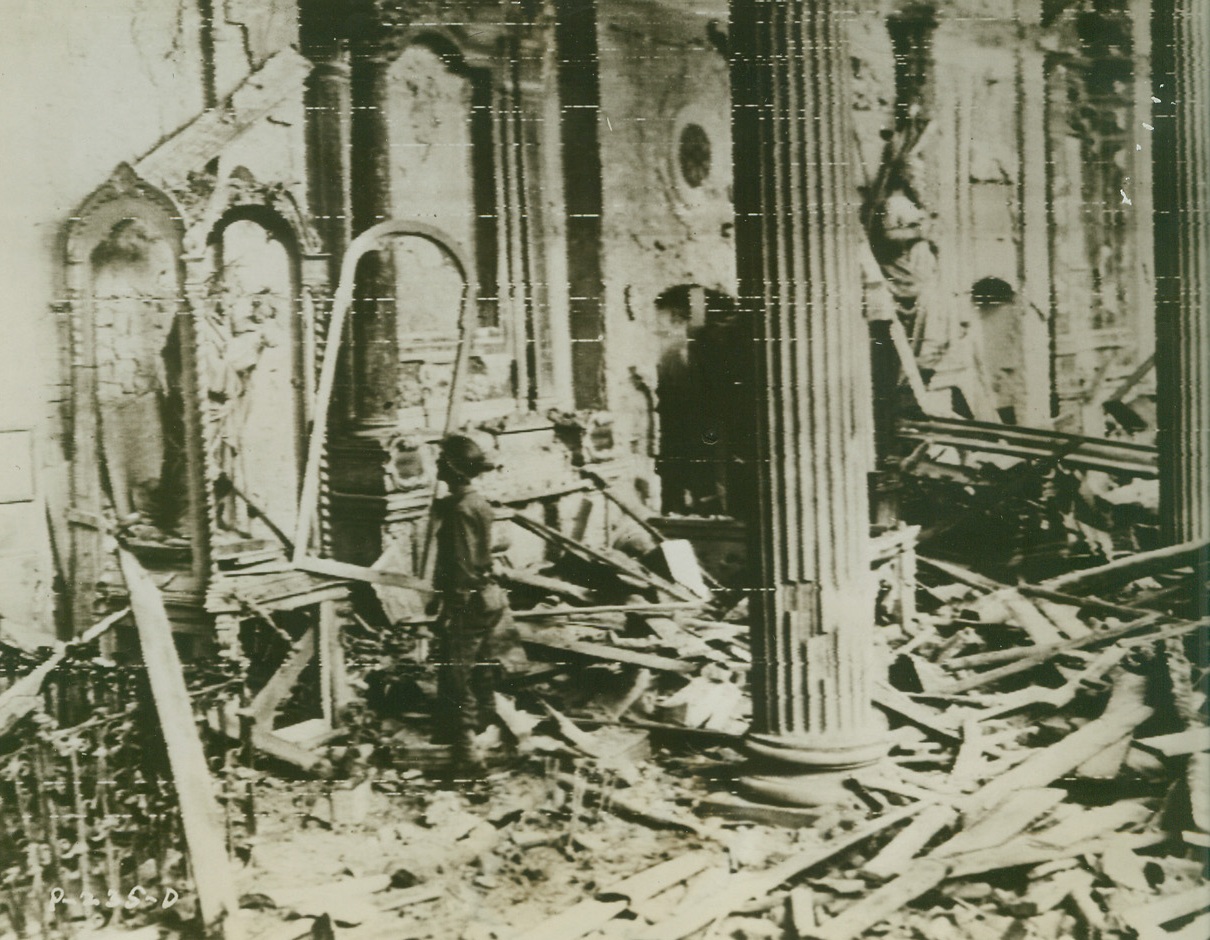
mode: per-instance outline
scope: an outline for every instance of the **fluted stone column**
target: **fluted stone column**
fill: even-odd
[[[1174,543],[1210,537],[1210,384],[1207,364],[1210,360],[1210,10],[1207,0],[1155,0],[1152,17],[1154,220],[1157,307],[1156,318],[1157,417],[1160,477],[1161,524],[1164,538]]]
[[[873,469],[869,372],[859,270],[857,200],[849,123],[849,58],[841,20],[843,0],[733,0],[730,36],[735,65],[733,114],[737,245],[741,298],[754,323],[760,509],[755,544],[761,579],[752,599],[754,717],[747,748],[758,760],[745,784],[760,797],[815,803],[821,780],[805,775],[874,761],[885,751],[884,734],[871,703],[874,596],[869,566],[867,474]]]

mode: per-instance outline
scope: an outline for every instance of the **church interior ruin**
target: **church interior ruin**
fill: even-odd
[[[1201,940],[1210,935],[1210,93],[1210,2],[1179,0],[4,0],[0,71],[3,314],[0,378],[0,938],[271,940]]]

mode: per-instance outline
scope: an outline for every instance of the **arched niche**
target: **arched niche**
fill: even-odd
[[[397,287],[394,299],[394,337],[398,358],[395,368],[378,373],[387,384],[378,389],[384,412],[389,412],[401,427],[413,429],[440,429],[445,425],[462,327],[468,314],[466,305],[475,303],[475,289],[467,253],[450,233],[421,222],[408,230],[381,237],[377,247],[358,259],[356,296],[365,298],[372,291],[387,258]],[[466,359],[460,401],[473,411],[473,404],[501,392],[490,384],[484,361],[485,353],[473,340],[473,327],[467,338],[475,348]],[[357,368],[363,378],[376,372],[372,349],[360,348]]]
[[[129,545],[151,566],[192,569],[199,591],[206,567],[206,540],[199,460],[200,442],[194,366],[194,336],[188,306],[183,299],[180,257],[183,233],[178,209],[167,196],[138,178],[125,164],[83,204],[67,226],[65,241],[65,276],[71,337],[71,388],[69,413],[72,502],[76,511],[100,516],[111,506],[126,529]],[[73,614],[77,630],[90,622],[93,591],[104,561],[98,536],[82,526],[73,530],[72,560]]]
[[[212,492],[212,526],[216,552],[243,548],[249,538],[278,546],[273,526],[284,532],[292,530],[295,521],[302,460],[303,411],[300,390],[303,385],[303,331],[300,321],[300,259],[297,233],[282,215],[265,205],[239,204],[228,209],[207,235],[205,254],[205,286],[198,317],[198,366],[207,475]]]
[[[455,37],[444,32],[428,31],[409,35],[397,45],[387,72],[392,201],[399,216],[421,221],[450,234],[456,243],[467,247],[480,286],[479,325],[487,327],[498,326],[498,210],[490,70],[469,63]]]

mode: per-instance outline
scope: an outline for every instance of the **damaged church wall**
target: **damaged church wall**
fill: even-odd
[[[387,153],[355,144],[327,194],[351,187],[367,224],[380,214],[367,194],[375,161],[387,159],[394,214],[427,218],[465,244],[482,288],[465,420],[490,433],[507,465],[495,486],[507,500],[526,487],[555,494],[524,509],[548,521],[575,517],[585,498],[573,462],[589,462],[651,508],[676,514],[741,515],[731,474],[749,399],[735,352],[743,335],[736,321],[727,4],[716,0],[600,0],[501,13],[489,3],[411,8],[420,26],[396,26],[392,84],[382,102]],[[49,515],[64,572],[79,528],[66,520],[80,502],[69,456],[82,456],[75,421],[83,388],[72,376],[92,371],[73,337],[93,314],[73,300],[91,252],[109,233],[100,233],[73,269],[64,259],[66,232],[85,230],[73,217],[124,162],[182,216],[176,290],[195,316],[196,478],[190,484],[205,533],[180,533],[201,575],[212,543],[273,540],[233,494],[213,496],[211,485],[226,477],[289,531],[297,476],[321,309],[341,226],[308,207],[340,134],[322,137],[304,103],[305,59],[273,57],[300,38],[296,5],[285,0],[106,0],[52,25],[22,7],[9,18],[20,36],[9,80],[40,93],[5,95],[6,115],[29,136],[4,184],[10,238],[12,324],[3,382],[14,418],[0,427],[5,459],[37,470],[12,482],[14,496],[0,505],[0,617],[50,628],[53,563],[44,518]],[[913,232],[878,260],[936,308],[922,342],[944,349],[963,329],[979,337],[964,347],[986,374],[980,416],[1100,434],[1103,401],[1151,350],[1147,45],[1143,0],[1058,4],[1045,20],[1036,0],[885,1],[845,13],[852,54],[854,144],[866,217],[885,218],[893,196]],[[439,432],[452,362],[452,306],[429,277],[405,276],[393,283],[394,312],[388,380],[361,383],[390,408],[389,433],[347,425],[333,447],[346,472],[333,487],[342,519],[354,521],[341,550],[373,562],[385,529],[414,542],[432,480],[416,443]],[[336,51],[308,81],[338,93],[349,64],[342,19],[328,8],[315,28]],[[971,362],[926,360],[934,384],[947,393]],[[593,24],[592,42],[569,45],[568,11]],[[606,539],[600,507],[583,532],[590,541]],[[279,97],[262,88],[268,73],[286,83]],[[196,122],[225,113],[216,137]],[[241,254],[258,273],[250,281],[236,273]],[[566,60],[591,54],[569,77]],[[396,266],[427,271],[423,257]],[[598,193],[585,189],[598,162]]]
[[[1147,24],[1141,3],[1124,0],[1101,9],[1077,2],[1046,9],[1032,0],[964,0],[958,4],[887,0],[845,13],[851,56],[859,194],[874,250],[893,293],[906,295],[914,309],[906,323],[927,386],[974,418],[1101,435],[1108,425],[1101,404],[1151,355],[1154,284],[1150,268]],[[602,191],[601,253],[608,396],[619,439],[638,458],[635,477],[650,506],[686,512],[686,502],[664,493],[682,482],[661,469],[659,450],[676,391],[659,394],[661,360],[688,360],[685,338],[695,330],[687,304],[661,292],[697,285],[727,297],[734,295],[729,132],[720,117],[729,98],[724,9],[691,4],[615,3],[597,5]],[[710,148],[711,169],[691,186],[683,173],[685,128],[700,125]],[[721,452],[675,431],[665,445],[695,465]],[[709,498],[688,512],[728,511],[724,500],[710,509]],[[686,484],[707,491],[710,481]]]
[[[25,467],[25,481],[0,508],[0,619],[9,624],[53,633],[52,594],[55,565],[45,519],[55,519],[55,552],[66,552],[67,461],[64,416],[70,396],[70,357],[67,353],[60,240],[64,221],[117,164],[147,150],[204,106],[197,38],[200,24],[197,11],[187,4],[180,10],[159,6],[143,16],[145,3],[116,1],[79,8],[40,9],[31,4],[7,4],[4,119],[23,144],[5,149],[9,171],[0,176],[0,208],[9,237],[0,259],[6,291],[2,379],[6,414],[0,461]]]
[[[164,461],[158,428],[172,365],[154,348],[183,302],[203,305],[201,283],[188,299],[183,261],[141,221],[122,223],[131,205],[155,214],[147,201],[122,202],[116,190],[139,177],[114,169],[137,164],[240,85],[275,53],[298,39],[294,4],[148,3],[137,0],[110,0],[67,11],[38,10],[23,3],[5,10],[7,45],[4,106],[7,127],[20,128],[21,147],[12,147],[3,184],[5,230],[11,233],[3,259],[7,302],[4,383],[3,461],[23,468],[21,483],[0,505],[0,619],[13,628],[53,634],[55,603],[67,614],[66,588],[75,578],[74,544],[94,507],[81,504],[78,468],[97,465],[81,422],[80,377],[93,374],[115,424],[129,418],[136,426],[111,432],[111,446],[129,456],[137,449],[146,465]],[[224,214],[238,203],[261,202],[270,188],[292,188],[305,178],[301,97],[268,111],[233,142],[174,165],[160,161],[161,178],[139,180],[140,192],[172,190],[165,224],[191,229],[200,283],[208,234],[231,221]],[[269,347],[275,384],[295,395],[294,343],[282,337]],[[106,239],[124,238],[132,247],[144,234],[152,238],[144,261],[121,262],[103,249]],[[298,292],[297,251],[292,274],[279,267],[277,290],[289,306]],[[129,266],[142,263],[164,272],[157,287]],[[253,438],[279,423],[252,414],[250,427]],[[295,317],[288,309],[273,328],[293,333]],[[248,221],[227,228],[233,245],[241,228],[264,230]],[[297,215],[305,213],[304,193],[298,192]],[[147,288],[160,300],[138,301]],[[106,191],[119,201],[103,206]],[[118,400],[144,403],[132,410]],[[263,480],[252,489],[272,490]],[[150,328],[145,313],[161,324]],[[207,354],[202,340],[194,353]]]
[[[657,509],[660,505],[660,477],[655,471],[661,440],[660,378],[671,363],[688,358],[690,337],[704,326],[705,305],[695,315],[690,308],[690,291],[698,288],[724,299],[734,299],[735,285],[728,63],[722,45],[727,17],[726,3],[656,2],[598,3],[600,114],[598,121],[603,179],[602,237],[607,371],[610,407],[615,415],[617,439],[622,450],[636,458],[635,479]],[[685,429],[681,436],[700,439],[719,419],[707,408],[689,417],[701,426]],[[718,514],[722,507],[716,504],[701,511]]]
[[[895,0],[855,15],[851,31],[856,88],[855,121],[866,177],[863,196],[871,244],[899,306],[927,386],[958,402],[959,414],[1098,435],[1107,429],[1101,405],[1151,353],[1154,283],[1150,268],[1149,95],[1146,4],[1122,2],[1096,6],[1076,2],[1045,7],[1032,0],[967,0],[953,4]]]

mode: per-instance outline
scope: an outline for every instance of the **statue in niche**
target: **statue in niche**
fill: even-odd
[[[217,528],[244,538],[251,537],[244,486],[247,475],[244,464],[245,438],[251,400],[249,392],[255,372],[266,350],[276,345],[276,330],[282,299],[267,287],[251,292],[245,292],[229,270],[212,278],[205,310],[201,348],[202,372],[207,391],[206,423],[209,457],[218,474],[215,497]]]
[[[180,339],[175,315],[177,287],[176,261],[171,246],[139,220],[133,218],[121,220],[91,253],[98,409],[102,455],[117,513],[136,539],[160,543],[185,541],[182,529],[188,517],[184,415]]]

